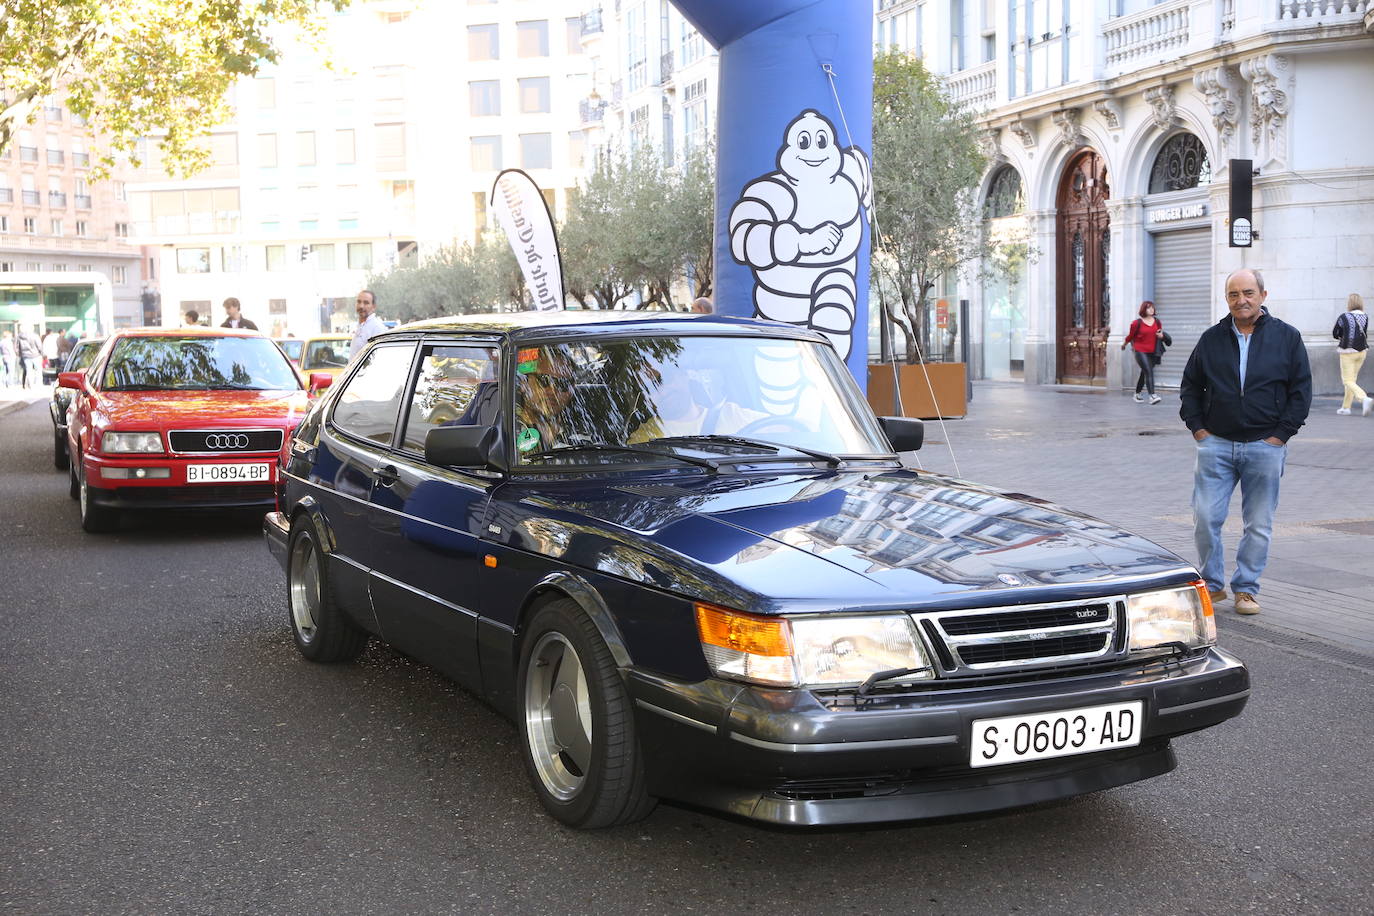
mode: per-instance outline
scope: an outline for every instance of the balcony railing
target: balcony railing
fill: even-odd
[[[588,100],[582,100],[579,104],[580,117],[583,124],[600,123],[603,119],[606,103],[603,99],[595,102]]]
[[[1359,0],[1278,0],[1278,11],[1280,20],[1307,20],[1321,18],[1324,23],[1336,19],[1347,19],[1357,22],[1371,8],[1369,3]]]
[[[88,195],[81,195],[79,194],[74,196],[75,207],[79,209],[83,209],[87,210],[92,209],[92,197]]]
[[[73,152],[71,155],[73,165],[79,167],[89,167],[89,154],[84,152]]]
[[[22,203],[28,205],[38,205],[42,202],[38,191],[23,190],[22,193]]]
[[[995,99],[996,79],[996,61],[992,61],[951,75],[948,79],[947,85],[950,99],[970,109],[984,109],[990,106]]]
[[[58,208],[65,208],[67,204],[67,196],[65,192],[55,191],[48,192],[48,206]]]
[[[64,153],[60,150],[48,149],[46,152],[47,163],[51,165],[60,165],[64,163]]]
[[[581,30],[583,35],[587,35],[601,33],[603,29],[602,16],[601,10],[599,8],[583,14],[581,18]]]
[[[38,162],[38,148],[30,146],[19,146],[20,156],[21,162]]]
[[[62,121],[62,111],[61,107],[53,106],[44,106],[44,115],[47,120],[52,121]]]
[[[1166,5],[1154,7],[1139,13],[1109,21],[1104,29],[1105,61],[1108,68],[1120,67],[1140,57],[1159,58],[1174,49],[1181,49],[1187,44],[1189,35],[1189,0],[1174,0]]]

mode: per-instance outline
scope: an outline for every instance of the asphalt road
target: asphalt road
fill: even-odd
[[[528,787],[511,724],[430,670],[374,643],[356,665],[327,668],[302,661],[291,644],[284,605],[284,580],[252,521],[207,514],[139,518],[112,536],[83,535],[63,476],[50,466],[50,423],[42,404],[0,418],[0,525],[0,711],[0,910],[19,913],[770,913],[1369,913],[1374,895],[1374,805],[1369,788],[1374,746],[1374,665],[1349,664],[1233,634],[1224,641],[1252,665],[1255,693],[1243,717],[1176,742],[1181,767],[1165,777],[1084,798],[994,816],[876,829],[806,832],[768,829],[664,803],[642,824],[590,834],[563,829],[545,815]]]

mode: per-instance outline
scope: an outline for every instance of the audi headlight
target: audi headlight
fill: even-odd
[[[696,611],[699,635],[707,662],[717,676],[780,687],[858,685],[877,672],[894,672],[893,680],[930,679],[934,674],[912,621],[907,615],[785,618],[757,616],[697,602]]]
[[[1180,643],[1190,649],[1213,645],[1217,640],[1212,604],[1204,583],[1199,580],[1186,586],[1129,596],[1126,601],[1130,635],[1129,648],[1133,653]]]
[[[162,441],[159,433],[153,432],[105,432],[101,438],[101,451],[108,454],[135,453],[159,453],[163,451]]]

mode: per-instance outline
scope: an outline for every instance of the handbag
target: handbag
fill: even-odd
[[[1162,331],[1156,336],[1155,343],[1155,347],[1150,356],[1153,363],[1158,365],[1168,346],[1172,346],[1172,339],[1168,333]]]

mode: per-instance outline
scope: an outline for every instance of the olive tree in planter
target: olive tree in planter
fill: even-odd
[[[972,116],[949,99],[939,77],[927,70],[918,57],[893,49],[876,55],[874,63],[873,126],[875,221],[877,232],[872,250],[872,275],[882,323],[904,350],[903,363],[916,366],[930,351],[929,328],[932,290],[943,277],[957,275],[993,253],[984,235],[976,204],[977,186],[988,164],[977,143],[977,129]],[[945,409],[943,397],[938,400],[945,415],[963,415],[963,375],[960,371],[958,385],[959,410]],[[875,401],[886,390],[890,399],[892,383],[870,374],[876,384]],[[924,377],[916,388],[925,389]]]

